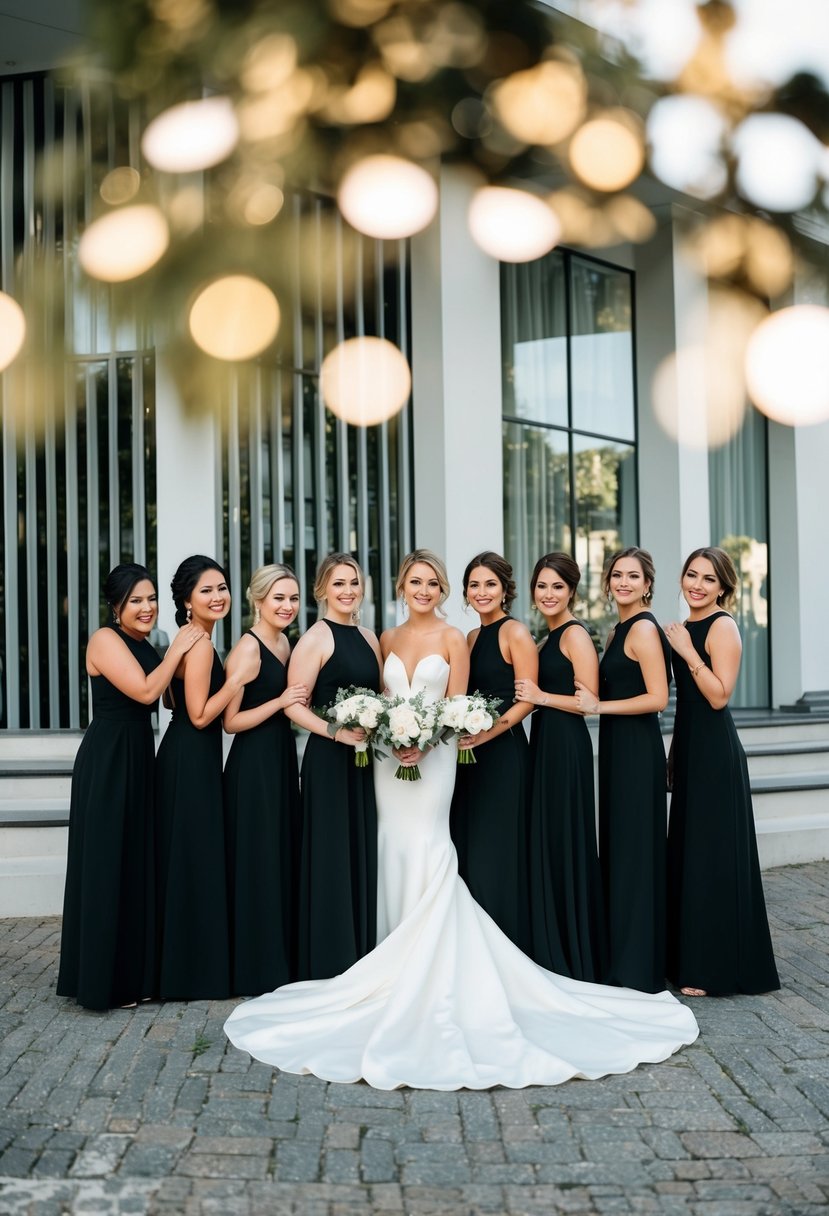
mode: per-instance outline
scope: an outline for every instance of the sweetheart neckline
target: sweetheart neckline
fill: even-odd
[[[409,689],[411,690],[413,682],[416,676],[419,666],[425,661],[432,658],[438,658],[448,669],[450,665],[443,656],[436,653],[432,653],[424,656],[417,662],[411,677],[409,678],[408,670],[402,658],[395,651],[390,650],[385,662],[392,657],[396,659],[402,668],[406,677]]]

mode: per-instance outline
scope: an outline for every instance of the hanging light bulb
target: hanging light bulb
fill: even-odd
[[[151,204],[135,204],[107,213],[93,222],[82,235],[78,248],[78,259],[85,272],[92,277],[108,282],[121,282],[138,277],[158,262],[168,248],[170,236],[167,221],[159,208]]]
[[[231,100],[226,97],[208,97],[201,100],[181,103],[166,110],[150,122],[143,135],[141,146],[145,157],[154,168],[171,173],[183,173],[204,170],[225,160],[234,149],[239,139],[239,125]]]
[[[403,158],[386,155],[373,155],[360,160],[348,170],[341,181],[337,196],[340,209],[347,221],[357,230],[377,239],[402,239],[422,230],[432,219],[437,209],[438,193],[435,181],[426,170]]]
[[[241,361],[256,356],[269,346],[277,334],[281,318],[278,302],[273,292],[261,280],[245,275],[231,275],[216,279],[199,293],[190,310],[189,325],[193,339],[200,348],[213,357],[228,361]]]
[[[386,421],[403,407],[411,392],[411,374],[407,360],[400,350],[387,340],[375,337],[357,337],[345,341],[333,349],[323,361],[320,374],[320,390],[326,405],[336,416],[353,425],[370,426]]]
[[[0,371],[5,370],[19,354],[24,342],[26,333],[26,324],[23,312],[16,300],[0,290]]]
[[[816,305],[796,305],[773,313],[757,328],[747,347],[745,363],[748,390],[754,404],[770,418],[787,425],[809,425],[829,419],[829,308]]]
[[[552,249],[560,239],[561,227],[557,216],[550,206],[535,195],[513,188],[486,186],[476,191],[471,202],[468,215],[469,227],[474,240],[490,256],[504,262],[525,262],[541,257]]]

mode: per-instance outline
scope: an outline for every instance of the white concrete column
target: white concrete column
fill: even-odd
[[[469,616],[461,613],[461,577],[468,560],[484,547],[500,551],[503,544],[500,291],[499,264],[474,245],[465,219],[475,181],[454,167],[441,170],[439,213],[430,227],[412,240],[412,340],[415,508],[415,544],[430,548],[445,558],[453,591],[447,609],[451,621],[466,631],[471,627]]]

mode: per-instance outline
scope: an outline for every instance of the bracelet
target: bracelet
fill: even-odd
[[[706,666],[705,661],[700,661],[696,666],[690,669],[692,677],[696,678],[696,677],[700,670]]]

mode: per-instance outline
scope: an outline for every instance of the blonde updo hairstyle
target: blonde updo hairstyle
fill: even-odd
[[[327,602],[326,591],[333,572],[337,566],[343,565],[351,567],[357,575],[359,582],[361,597],[365,595],[365,577],[360,565],[350,553],[336,552],[328,555],[322,560],[317,568],[313,590],[314,597],[322,617],[327,610]],[[355,610],[352,614],[353,620],[357,620],[359,616],[359,610]]]
[[[399,598],[403,598],[403,592],[406,579],[413,566],[418,563],[424,563],[431,567],[437,578],[440,589],[439,608],[445,603],[450,593],[450,586],[445,563],[433,551],[423,548],[414,550],[403,558],[398,573],[395,588],[396,594]]]
[[[289,566],[278,563],[271,563],[258,568],[251,577],[250,584],[246,590],[246,596],[250,609],[254,624],[258,623],[260,616],[259,605],[266,597],[275,583],[283,579],[292,579],[298,583],[296,574]]]
[[[683,565],[680,580],[680,584],[691,565],[700,558],[707,559],[711,564],[722,589],[717,598],[717,605],[726,610],[730,610],[734,605],[736,598],[735,594],[738,584],[738,575],[732,559],[728,553],[719,547],[702,547],[693,551],[688,557]]]

